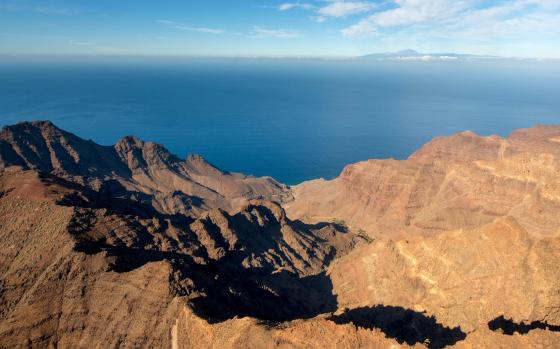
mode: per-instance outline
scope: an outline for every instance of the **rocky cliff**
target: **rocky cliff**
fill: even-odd
[[[371,237],[398,238],[414,235],[432,235],[459,229],[473,229],[510,216],[532,235],[547,236],[558,234],[560,227],[560,221],[556,218],[560,208],[560,188],[559,184],[560,162],[560,126],[539,126],[531,129],[519,130],[505,139],[497,136],[483,137],[470,132],[465,132],[448,137],[438,137],[403,161],[391,160],[369,160],[347,166],[338,178],[329,181],[317,180],[302,183],[292,189],[295,200],[285,205],[290,216],[311,221],[342,219],[355,230],[362,230]]]
[[[542,126],[515,132],[509,137],[481,137],[469,132],[434,139],[406,160],[371,160],[347,166],[338,179],[310,181],[290,188],[270,178],[257,178],[221,171],[196,155],[181,160],[158,144],[126,136],[114,146],[100,146],[57,128],[49,122],[31,122],[5,127],[0,134],[0,346],[8,348],[33,347],[90,348],[122,347],[213,348],[295,347],[300,348],[385,348],[408,347],[508,348],[560,346],[560,288],[558,266],[560,259],[560,127]]]

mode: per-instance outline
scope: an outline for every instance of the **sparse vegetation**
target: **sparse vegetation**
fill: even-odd
[[[336,218],[335,218],[331,221],[335,224],[342,225],[346,226],[346,222],[344,220]]]
[[[333,218],[332,223],[345,231],[348,231],[348,226],[345,220],[340,219],[336,218]]]
[[[363,239],[368,243],[374,242],[373,241],[373,239],[369,236],[365,230],[361,229],[359,229],[357,233],[357,236]]]

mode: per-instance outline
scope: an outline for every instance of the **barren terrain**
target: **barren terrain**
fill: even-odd
[[[112,146],[101,146],[59,129],[49,122],[28,122],[2,128],[0,135],[0,347],[123,348],[149,347],[176,348],[455,348],[560,348],[560,126],[540,126],[516,131],[506,138],[495,136],[483,137],[470,132],[435,138],[405,160],[369,160],[347,166],[337,179],[315,180],[289,187],[268,177],[260,178],[222,171],[195,155],[182,160],[161,146],[128,135]]]

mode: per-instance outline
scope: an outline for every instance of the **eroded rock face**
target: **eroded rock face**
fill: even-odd
[[[560,232],[560,220],[555,218],[560,210],[559,174],[560,170],[560,127],[543,126],[515,132],[509,137],[504,139],[497,136],[483,137],[467,132],[448,137],[441,137],[434,139],[404,161],[388,160],[370,160],[347,166],[338,178],[330,181],[318,180],[303,183],[293,188],[295,200],[285,205],[289,216],[311,222],[332,219],[345,220],[354,230],[363,229],[370,237],[383,238],[400,238],[418,234],[429,235],[460,229],[473,229],[496,221],[507,216],[513,217],[531,235],[550,236]]]
[[[4,173],[1,177],[0,218],[0,237],[2,244],[0,259],[1,290],[0,295],[0,341],[3,347],[8,348],[60,346],[65,347],[118,346],[126,337],[127,346],[169,345],[167,328],[173,324],[175,307],[169,284],[171,270],[168,264],[162,261],[149,264],[125,274],[112,271],[107,253],[87,254],[76,251],[75,242],[68,226],[75,216],[74,208],[55,204],[55,199],[66,194],[65,188],[55,188],[43,185],[35,172]]]
[[[481,348],[560,347],[560,288],[558,266],[560,259],[560,127],[542,126],[515,132],[508,138],[478,136],[470,132],[435,139],[406,160],[371,160],[347,166],[338,179],[305,182],[291,189],[269,178],[257,178],[223,172],[195,155],[182,161],[159,145],[128,136],[112,147],[100,146],[59,129],[47,121],[6,126],[0,133],[0,347],[43,347],[286,348]]]
[[[234,215],[216,208],[195,219],[180,215],[165,215],[150,207],[134,201],[112,198],[83,186],[50,175],[10,168],[4,170],[0,178],[0,238],[2,242],[0,303],[1,307],[0,336],[3,347],[38,346],[116,346],[137,347],[170,346],[169,331],[180,309],[187,307],[208,321],[214,322],[244,316],[277,321],[312,317],[322,313],[336,310],[336,301],[331,292],[332,285],[323,270],[337,254],[344,253],[355,244],[353,234],[340,231],[332,224],[310,225],[289,220],[278,203],[253,200]]]
[[[356,251],[338,261],[331,267],[330,274],[340,306],[351,308],[374,304],[395,304],[419,311],[427,311],[448,326],[460,326],[462,330],[469,332],[487,325],[489,321],[501,315],[518,322],[540,320],[560,324],[559,312],[560,299],[555,296],[560,292],[558,268],[554,267],[560,260],[560,238],[533,239],[512,217],[500,221],[472,230],[462,230],[443,233],[433,237],[416,237],[395,241],[378,241]]]
[[[286,186],[269,177],[257,178],[235,173],[226,173],[214,167],[199,156],[190,156],[183,160],[170,153],[161,145],[151,142],[145,142],[133,136],[124,137],[113,146],[101,146],[59,129],[47,120],[36,122],[26,122],[3,128],[0,134],[0,168],[16,166],[54,175],[107,193],[112,196],[134,196],[137,201],[150,201],[152,206],[161,212],[169,214],[180,213],[184,215],[193,215],[212,208],[235,209],[252,199],[266,199],[281,201],[290,198],[290,193]]]

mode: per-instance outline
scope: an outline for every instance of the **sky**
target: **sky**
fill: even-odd
[[[124,0],[43,0],[0,0],[0,55],[156,55],[344,57],[412,49],[427,53],[464,53],[515,57],[560,58],[560,0],[366,0],[362,1],[344,0],[172,0],[168,1]]]

